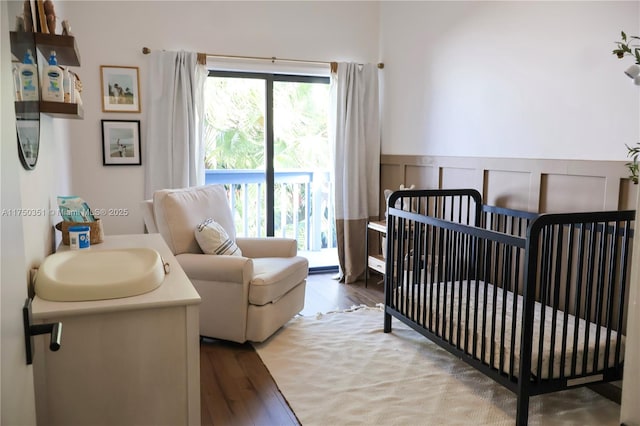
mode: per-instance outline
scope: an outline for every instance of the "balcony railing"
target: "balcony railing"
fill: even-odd
[[[336,247],[336,241],[332,186],[329,172],[297,171],[278,171],[274,173],[274,235],[297,239],[299,250],[314,251]],[[234,216],[237,236],[254,237],[266,236],[266,194],[266,180],[264,170],[206,170],[205,184],[224,184]]]

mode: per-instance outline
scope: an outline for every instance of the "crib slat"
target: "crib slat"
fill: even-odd
[[[534,374],[539,377],[542,375],[542,365],[544,350],[545,315],[546,313],[545,305],[547,305],[548,288],[550,280],[550,276],[551,270],[550,266],[551,260],[551,250],[550,245],[553,238],[553,227],[545,227],[542,231],[542,253],[540,257],[542,262],[539,284],[540,311],[539,335],[538,348],[538,356],[536,368]]]
[[[606,333],[606,338],[604,352],[604,369],[608,368],[610,352],[611,334],[613,327],[612,321],[613,319],[612,305],[614,289],[617,283],[616,278],[616,259],[618,258],[619,242],[620,222],[616,221],[613,226],[613,230],[611,238],[611,255],[607,267],[608,272],[606,298],[607,302],[605,315]],[[617,330],[621,333],[621,329]]]
[[[482,275],[484,267],[486,254],[486,240],[482,239],[478,239],[478,253],[476,263],[476,270],[478,274],[475,278],[474,295],[474,310],[473,327],[470,329],[473,330],[473,337],[472,356],[476,359],[482,356],[478,352],[478,340],[479,318],[480,313],[479,310],[479,280]]]
[[[555,260],[555,272],[552,287],[553,291],[552,312],[552,318],[551,339],[549,347],[549,351],[550,355],[549,360],[548,377],[550,378],[554,377],[553,371],[554,367],[556,339],[557,318],[560,292],[560,289],[562,285],[561,276],[564,259],[563,255],[564,227],[559,224],[556,241]],[[560,370],[564,369],[562,362],[560,365]],[[569,283],[565,283],[565,287],[569,287]]]
[[[445,233],[446,229],[442,228],[439,228],[439,233],[438,250],[439,256],[438,267],[436,283],[435,288],[435,326],[434,330],[439,336],[440,324],[440,295],[441,283],[443,279],[444,259],[444,247]]]
[[[512,263],[510,246],[503,245],[504,254],[503,271],[502,300],[502,312],[501,316],[500,339],[499,366],[499,371],[504,371],[505,346],[506,320],[507,306],[508,290],[510,282],[510,272]]]
[[[499,272],[500,254],[499,249],[501,244],[497,243],[494,246],[494,255],[492,275],[488,281],[489,282],[495,283],[493,288],[491,317],[490,342],[489,354],[490,358],[489,363],[490,366],[495,366],[495,339],[497,319],[496,317],[497,305],[498,283],[500,282],[498,276]]]
[[[457,317],[456,313],[458,308],[458,303],[460,302],[459,291],[455,291],[461,287],[460,276],[459,270],[461,265],[460,264],[462,255],[461,250],[461,237],[460,232],[456,231],[454,233],[454,249],[453,247],[454,259],[452,262],[452,273],[451,286],[449,318],[450,318],[449,341],[453,344],[455,340],[457,346],[458,341],[453,339],[457,334],[458,327],[460,326],[460,323],[456,321]],[[459,220],[462,221],[462,215],[459,213]],[[462,196],[460,202],[462,205]]]
[[[513,295],[512,299],[512,316],[511,333],[510,356],[510,361],[509,377],[511,380],[514,376],[515,364],[515,357],[516,353],[515,348],[516,343],[517,319],[519,314],[517,307],[517,296],[520,292],[518,286],[520,279],[520,269],[521,249],[516,246],[516,259],[518,259],[515,263],[515,278],[513,282],[512,291]]]
[[[397,250],[395,260],[396,266],[396,270],[398,275],[402,275],[402,264],[401,264],[404,254],[403,245],[404,247],[404,239],[403,241],[404,234],[402,230],[404,227],[404,218],[398,218],[397,223],[397,228],[394,230],[397,234]],[[402,312],[403,300],[403,291],[404,293],[403,285],[404,277],[400,277],[397,293],[397,301],[396,308]]]
[[[422,251],[424,258],[424,265],[420,268],[422,276],[421,277],[421,285],[419,286],[421,290],[419,298],[420,308],[421,306],[420,315],[420,324],[425,328],[427,323],[426,318],[426,307],[428,302],[426,285],[428,277],[428,269],[429,259],[431,259],[432,255],[429,251],[429,241],[431,233],[430,230],[431,229],[430,225],[424,224],[424,234],[421,243]]]
[[[441,252],[437,248],[438,233],[434,230],[432,232],[431,251],[433,254],[432,263],[430,271],[430,279],[429,281],[431,285],[429,286],[430,292],[429,300],[430,299],[428,314],[429,329],[433,331],[433,319],[434,297],[434,284],[438,278],[437,275],[439,271],[435,268],[439,268],[440,264],[440,260],[442,259]]]
[[[625,226],[624,241],[622,252],[621,273],[622,277],[621,279],[623,283],[627,283],[627,270],[626,266],[628,263],[629,254],[631,249],[630,241],[631,229],[631,222],[627,221]],[[621,288],[620,295],[618,299],[618,323],[617,321],[618,330],[622,330],[622,327],[624,315],[624,303],[626,286],[622,285]],[[621,337],[622,333],[618,331],[616,338],[615,359],[617,363],[620,358],[621,342]]]
[[[465,296],[465,303],[459,308],[459,321],[460,327],[458,327],[460,331],[458,338],[458,342],[461,342],[462,337],[460,333],[464,333],[464,344],[462,347],[465,351],[467,348],[467,344],[469,332],[468,324],[469,326],[469,281],[471,277],[471,267],[469,259],[472,259],[473,253],[471,236],[465,234],[464,239],[464,246],[463,250],[467,260],[464,265],[464,270],[461,272],[463,277],[460,281],[460,285],[465,284],[467,289],[464,295],[461,291],[461,298]],[[462,320],[462,312],[465,312],[464,323]],[[464,329],[462,326],[463,322],[465,325]]]
[[[419,300],[420,294],[422,269],[423,258],[422,245],[422,241],[424,237],[424,225],[414,221],[413,224],[414,239],[413,260],[414,281],[413,290],[414,292],[412,300],[413,310],[413,317],[416,322],[419,322],[419,305],[414,301]]]
[[[446,276],[443,284],[444,292],[442,311],[443,316],[442,335],[447,341],[451,342],[451,338],[453,318],[453,297],[455,294],[453,287],[454,276],[453,275],[453,270],[455,266],[456,253],[455,248],[455,231],[449,231],[447,237],[447,260]],[[447,306],[449,306],[449,310],[447,313]],[[451,288],[448,287],[451,282]]]
[[[594,272],[595,264],[595,253],[597,242],[597,231],[595,223],[590,223],[589,251],[587,275],[587,280],[585,308],[585,321],[587,325],[591,322],[591,311],[594,279],[595,271]],[[590,327],[586,326],[584,336],[582,367],[582,375],[586,375],[587,369],[588,353],[589,345]]]
[[[567,250],[568,255],[567,262],[568,267],[567,270],[567,275],[565,289],[565,294],[563,310],[564,314],[563,321],[562,344],[561,353],[560,370],[559,374],[561,379],[565,377],[565,369],[567,345],[568,322],[570,298],[572,269],[574,248],[574,240],[575,226],[570,224],[568,237]]]
[[[483,284],[483,295],[482,318],[481,341],[481,349],[480,358],[483,362],[487,363],[486,354],[486,343],[487,321],[487,308],[488,286],[486,285],[487,279],[486,277],[489,277],[490,273],[491,259],[492,248],[493,246],[492,241],[488,240],[486,244],[485,249],[485,259],[483,270],[483,277],[485,277]]]
[[[446,323],[447,327],[443,329],[443,336],[450,342],[452,342],[453,322],[453,311],[455,291],[454,292],[455,276],[455,266],[456,264],[455,259],[457,259],[456,252],[456,240],[457,232],[453,231],[450,231],[449,240],[449,258],[447,270],[447,278],[444,283],[447,294],[445,292],[443,317],[448,320]],[[445,309],[449,306],[449,312]]]
[[[603,295],[605,283],[605,267],[608,249],[609,231],[609,225],[607,222],[603,222],[600,234],[600,246],[598,264],[598,271],[597,286],[595,302],[596,307],[595,316],[596,331],[595,340],[595,346],[593,349],[593,362],[592,371],[598,371],[599,347],[601,331],[600,327],[602,320],[602,311]],[[607,363],[605,358],[604,368],[607,369]]]
[[[586,242],[586,224],[582,223],[580,226],[578,263],[577,271],[576,290],[574,305],[574,328],[572,348],[571,373],[571,377],[576,375],[578,348],[579,320],[581,312],[581,303],[582,291],[584,280],[585,246]]]

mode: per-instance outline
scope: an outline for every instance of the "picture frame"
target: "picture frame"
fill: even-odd
[[[49,33],[45,11],[44,6],[44,0],[36,0],[37,14],[37,20],[38,24],[36,27],[34,24],[34,28],[38,27],[38,32],[42,33],[47,34]]]
[[[102,130],[103,166],[121,165],[141,165],[140,120],[101,120]]]
[[[25,23],[25,31],[30,32],[39,32],[39,27],[38,25],[39,21],[38,8],[36,0],[25,0],[23,4],[23,11]]]
[[[102,112],[123,112],[140,113],[141,109],[140,98],[139,68],[134,66],[122,66],[100,65],[101,75]]]

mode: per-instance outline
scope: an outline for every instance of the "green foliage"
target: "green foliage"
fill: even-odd
[[[266,86],[263,79],[223,77],[208,77],[205,87],[205,165],[206,169],[251,170],[264,170],[266,138],[265,122]],[[276,172],[285,170],[328,171],[331,165],[329,157],[331,152],[328,135],[329,84],[274,81],[273,85],[274,95],[274,167]],[[301,183],[275,184],[275,235],[300,236],[298,240],[300,247],[306,239],[304,231],[307,213],[304,208],[313,208],[306,203],[307,187]],[[253,184],[243,185],[227,185],[228,190],[233,191],[234,209],[234,219],[238,235],[256,236],[265,230],[266,195],[264,185]],[[323,227],[330,231],[328,220],[323,220]],[[244,235],[243,228],[246,222],[249,233]]]
[[[625,144],[628,150],[627,156],[633,160],[625,164],[630,172],[630,176],[629,176],[632,180],[634,184],[638,184],[638,180],[639,172],[640,167],[638,163],[638,158],[640,154],[640,143],[634,147],[630,147]]]
[[[208,77],[205,89],[206,108],[205,113],[206,130],[205,135],[205,165],[207,169],[263,169],[265,162],[265,85],[263,80],[246,78]],[[327,156],[329,149],[327,124],[329,89],[328,84],[295,83],[291,82],[274,82],[274,168],[281,169],[327,170],[329,165]]]
[[[617,47],[612,53],[621,59],[625,56],[631,56],[635,59],[635,63],[640,66],[640,47],[636,44],[631,44],[635,40],[640,40],[640,37],[636,36],[629,36],[623,31],[621,31],[621,41],[616,43]],[[626,163],[625,165],[628,169],[630,173],[629,177],[633,182],[634,184],[638,184],[640,166],[638,163],[638,158],[640,154],[640,142],[636,147],[631,147],[625,143],[625,145],[628,151],[626,156],[631,158],[631,161]]]
[[[631,44],[633,40],[640,40],[640,37],[636,36],[632,36],[628,37],[624,31],[621,31],[621,40],[623,41],[615,42],[618,47],[611,52],[621,59],[625,56],[631,56],[636,60],[636,64],[640,65],[640,47],[637,45]]]
[[[329,151],[327,122],[328,112],[328,85],[290,82],[275,82],[274,87],[274,165],[275,169],[291,169],[324,170],[328,169],[328,155]]]
[[[263,107],[265,103],[263,85],[260,80],[225,78],[208,78],[205,90],[206,107],[205,112],[205,168],[210,169],[256,169],[264,167],[264,114]]]

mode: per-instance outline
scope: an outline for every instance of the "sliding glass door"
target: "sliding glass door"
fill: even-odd
[[[234,213],[237,235],[250,237],[273,236],[297,238],[300,253],[308,255],[311,267],[318,268],[334,267],[337,263],[330,172],[331,152],[328,139],[329,78],[322,77],[235,72],[210,72],[206,88],[206,155],[207,183],[221,183],[226,185]]]

